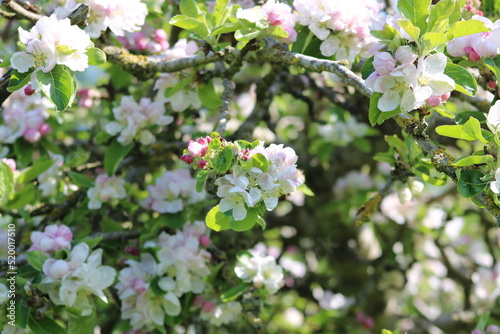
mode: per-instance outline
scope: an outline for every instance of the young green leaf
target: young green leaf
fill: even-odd
[[[473,156],[463,157],[455,160],[452,165],[454,166],[461,167],[474,165],[483,164],[491,164],[495,161],[494,160],[493,156],[489,155],[484,155],[480,156]]]
[[[6,202],[10,194],[14,189],[14,180],[12,171],[10,167],[4,163],[5,162],[0,161],[0,205],[3,205],[4,202]]]
[[[86,55],[88,56],[88,61],[89,65],[100,65],[105,63],[106,61],[106,54],[101,50],[97,48],[90,48],[86,51]]]
[[[241,283],[236,286],[228,290],[221,294],[221,301],[225,303],[236,300],[237,298],[246,292],[250,289],[251,285],[247,283]]]
[[[471,169],[461,173],[459,182],[457,184],[457,188],[460,194],[466,198],[473,197],[481,193],[486,186],[486,182],[481,179],[484,177],[484,173],[476,169]]]
[[[477,83],[475,79],[470,72],[466,69],[456,64],[448,63],[445,68],[444,73],[455,81],[455,89],[467,95],[471,96],[475,96],[477,92]]]
[[[402,13],[404,17],[410,20],[416,27],[420,28],[420,31],[425,31],[427,27],[427,19],[429,15],[429,8],[431,4],[431,0],[399,0],[397,4],[398,9]]]
[[[26,258],[28,262],[32,267],[41,272],[42,272],[44,263],[49,257],[46,253],[38,250],[31,250],[33,251],[28,251],[26,254]]]
[[[125,146],[122,145],[115,139],[108,148],[105,154],[104,161],[104,168],[108,175],[109,176],[113,176],[118,168],[119,164],[128,153],[129,153],[133,146],[133,143]]]
[[[31,68],[30,70],[24,73],[20,73],[16,70],[12,70],[11,76],[9,81],[9,85],[7,89],[8,92],[13,92],[23,87],[30,81],[31,75],[33,71]]]
[[[36,160],[32,167],[28,168],[29,169],[24,170],[17,180],[18,183],[27,183],[32,181],[41,174],[46,171],[54,164],[54,160],[53,160],[46,158],[41,158],[37,160]]]
[[[219,204],[210,210],[206,216],[205,220],[207,227],[217,232],[222,230],[226,230],[230,228],[229,224],[230,216],[226,216],[224,213],[220,212]]]
[[[76,79],[74,73],[67,66],[61,65],[57,65],[50,72],[36,71],[36,79],[43,92],[46,96],[56,107],[57,111],[64,111],[72,104],[76,94]]]

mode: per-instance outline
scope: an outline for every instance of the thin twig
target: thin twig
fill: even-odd
[[[13,12],[15,16],[10,18],[26,19],[32,22],[35,22],[39,20],[42,16],[42,15],[35,13],[32,12],[24,8],[24,7],[13,0],[9,0],[7,1],[3,1],[2,5],[9,9]]]

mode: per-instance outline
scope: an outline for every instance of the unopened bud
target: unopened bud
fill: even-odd
[[[32,85],[27,85],[24,89],[24,91],[25,95],[30,96],[34,94],[35,92],[35,90],[30,86]]]

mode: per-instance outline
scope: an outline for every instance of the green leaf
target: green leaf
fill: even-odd
[[[19,299],[17,300],[16,301],[16,320],[15,322],[17,327],[20,328],[25,329],[27,325],[29,316],[29,311],[28,300]]]
[[[220,209],[218,204],[217,206],[213,207],[208,213],[205,219],[206,225],[211,229],[218,232],[222,230],[226,230],[230,228],[229,224],[230,216],[226,216],[224,213],[220,212]]]
[[[307,196],[315,196],[314,192],[304,183],[303,184],[297,187],[296,189],[299,191],[300,191]]]
[[[426,167],[422,166],[418,166],[413,168],[412,167],[412,172],[418,177],[422,179],[423,181],[436,186],[442,186],[446,184],[447,182],[447,176],[443,174],[440,178],[436,178],[429,175],[429,171]]]
[[[209,172],[205,170],[202,170],[198,172],[196,176],[196,191],[198,192],[202,192],[203,188],[204,190],[205,183],[209,174]]]
[[[83,239],[83,243],[84,242],[88,245],[91,250],[93,249],[99,244],[103,237],[102,235],[98,235],[98,236],[91,238],[92,237],[87,237]]]
[[[266,225],[267,225],[264,219],[260,216],[258,216],[257,220],[257,224],[261,226],[263,231],[266,229]]]
[[[17,158],[16,160],[24,167],[25,167],[31,164],[33,156],[34,150],[34,145],[31,144],[27,142],[21,138],[18,138],[14,143],[14,151],[15,155]]]
[[[475,96],[477,92],[477,83],[474,77],[464,68],[456,64],[448,63],[446,66],[444,73],[455,81],[455,89],[467,95],[471,96]]]
[[[428,32],[429,33],[425,33],[422,37],[422,41],[424,46],[424,53],[427,53],[433,50],[437,47],[448,42],[448,40],[444,33]]]
[[[11,64],[10,58],[5,58],[7,59],[2,59],[4,60],[0,62],[0,68],[6,68],[12,65]]]
[[[254,208],[247,208],[247,212],[246,216],[243,220],[239,221],[234,220],[233,216],[229,221],[229,225],[232,230],[240,232],[246,231],[251,229],[256,224],[259,217],[258,213],[258,209]]]
[[[437,3],[433,6],[431,8],[429,16],[428,23],[427,31],[434,32],[442,32],[440,23],[447,20],[454,11],[456,5],[456,1],[452,0],[442,0]]]
[[[79,148],[77,150],[69,153],[65,158],[65,166],[72,168],[76,168],[81,166],[87,162],[90,157],[90,152]]]
[[[179,4],[179,8],[181,13],[182,14],[189,17],[197,17],[202,14],[201,13],[201,12],[196,1],[197,0],[181,0]]]
[[[466,134],[466,135],[478,140],[486,144],[490,142],[491,140],[486,139],[483,135],[483,133],[487,131],[481,129],[481,125],[479,121],[473,117],[470,117],[468,121],[463,125],[463,130]]]
[[[7,202],[7,207],[12,210],[15,209],[22,209],[25,205],[30,204],[35,200],[36,196],[37,190],[36,186],[32,184],[27,184],[22,190],[18,191],[16,191],[14,197]]]
[[[46,171],[54,164],[54,160],[53,160],[46,158],[41,158],[37,160],[36,160],[32,167],[29,168],[23,171],[17,180],[18,183],[27,183],[32,181],[36,178],[41,174]]]
[[[247,283],[241,283],[228,290],[221,294],[220,299],[221,297],[221,301],[225,303],[236,300],[239,296],[243,295],[246,292],[251,288],[251,285]]]
[[[427,25],[426,21],[429,15],[429,8],[431,4],[431,0],[399,0],[397,4],[398,9],[402,13],[404,17],[410,20],[416,27],[420,28],[421,31],[425,31]]]
[[[470,20],[466,21],[459,21],[454,23],[448,28],[447,33],[448,40],[450,41],[459,37],[465,36],[477,33],[491,31],[484,24],[483,22],[476,20]]]
[[[164,94],[165,97],[168,98],[172,96],[178,92],[182,90],[191,83],[192,83],[193,79],[192,77],[188,77],[178,82],[175,86],[166,88]]]
[[[151,281],[150,286],[154,294],[158,296],[161,296],[166,294],[166,291],[162,290],[160,287],[158,283],[160,279],[160,276],[155,276]]]
[[[477,111],[465,111],[467,112],[462,112],[457,114],[455,117],[455,122],[460,125],[464,124],[472,117],[476,118],[480,123],[482,123],[486,122],[486,116],[483,112]]]
[[[8,199],[10,194],[14,189],[14,180],[13,173],[9,166],[4,163],[5,162],[0,161],[0,206],[4,204]]]
[[[240,22],[236,22],[232,23],[233,22],[229,22],[217,27],[211,31],[210,36],[214,36],[228,33],[232,33],[239,29],[243,29],[244,27],[243,26]]]
[[[104,167],[108,175],[109,176],[113,176],[118,168],[119,164],[123,159],[130,151],[134,145],[132,143],[125,146],[121,145],[115,138],[111,144],[106,151],[104,159]]]
[[[56,48],[58,54],[66,55],[64,56],[70,55],[76,51],[76,49],[70,49],[68,46],[64,45],[57,45]]]
[[[94,332],[94,328],[96,324],[97,319],[96,318],[96,310],[93,299],[89,296],[87,296],[88,301],[92,307],[92,311],[90,315],[84,316],[74,316],[70,315],[68,321],[68,333],[75,334],[91,334]]]
[[[215,21],[214,24],[215,26],[219,26],[222,24],[221,23],[225,22],[228,16],[229,12],[229,6],[230,0],[216,0],[213,13]]]
[[[264,172],[268,172],[267,171],[269,167],[270,163],[266,157],[263,154],[259,153],[255,153],[257,154],[253,154],[250,160],[252,161],[253,167],[254,167],[258,168]]]
[[[225,174],[230,168],[231,167],[234,155],[234,151],[231,147],[226,146],[222,150],[212,161],[212,165],[217,174]]]
[[[365,61],[365,62],[363,65],[362,70],[361,68],[362,79],[365,80],[374,72],[375,72],[375,67],[374,69],[373,63],[374,57],[372,57]]]
[[[216,93],[213,82],[212,80],[205,84],[203,84],[198,86],[198,95],[203,106],[209,109],[214,109],[219,108],[222,104],[222,100],[220,96]]]
[[[40,319],[36,319],[31,313],[28,320],[28,325],[31,330],[35,334],[66,334],[65,328],[63,328],[57,323],[53,319],[46,317]]]
[[[43,265],[46,260],[50,257],[44,252],[37,250],[31,250],[33,251],[28,251],[26,254],[26,258],[28,262],[32,267],[41,272],[43,271]]]
[[[438,113],[444,117],[450,118],[453,119],[455,118],[455,114],[452,112],[448,111],[445,107],[441,106],[439,106],[432,109],[438,112]]]
[[[68,174],[71,179],[72,179],[73,183],[79,187],[84,188],[90,188],[94,186],[94,181],[93,181],[88,177],[80,173],[72,172],[70,171]]]
[[[410,20],[406,19],[399,19],[398,22],[401,27],[415,40],[419,40],[420,30],[419,28],[414,26]]]
[[[385,139],[385,140],[389,145],[390,147],[394,148],[399,155],[403,157],[407,155],[408,153],[408,149],[405,143],[400,139],[399,139],[397,135],[387,136],[386,134]]]
[[[487,182],[483,182],[482,178],[486,174],[476,169],[471,169],[461,173],[459,182],[457,184],[457,188],[460,194],[466,198],[473,197],[481,193],[486,186]]]
[[[176,15],[171,19],[169,23],[179,27],[193,32],[199,35],[203,38],[208,38],[208,29],[207,25],[203,22],[195,18],[182,15]]]
[[[57,111],[63,111],[71,105],[76,95],[76,79],[74,73],[67,66],[61,65],[56,65],[53,70],[47,73],[40,71],[36,71],[36,79],[43,92],[47,97],[56,107]]]
[[[19,73],[17,70],[13,69],[11,75],[9,82],[9,85],[7,89],[8,92],[13,92],[25,86],[30,80],[31,73],[33,72],[33,68],[28,71],[24,73]]]
[[[98,65],[102,64],[106,62],[106,55],[101,49],[97,48],[90,48],[86,51],[86,55],[88,56],[88,61],[89,65]]]
[[[452,165],[454,166],[461,167],[474,165],[483,164],[490,164],[494,163],[494,157],[490,155],[482,155],[480,156],[471,156],[459,158],[454,161]]]

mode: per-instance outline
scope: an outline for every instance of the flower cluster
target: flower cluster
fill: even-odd
[[[148,145],[155,142],[156,138],[150,130],[154,125],[163,126],[167,125],[173,122],[173,117],[169,115],[165,115],[165,108],[161,103],[153,102],[148,98],[142,98],[137,104],[132,96],[124,96],[121,101],[118,107],[113,108],[113,113],[115,120],[107,124],[105,128],[106,132],[113,136],[119,133],[118,141],[123,145],[128,145],[135,139],[139,141],[144,145]]]
[[[126,48],[130,50],[137,50],[141,52],[147,51],[150,53],[157,53],[168,50],[169,45],[166,32],[162,29],[156,29],[152,35],[152,38],[143,31],[126,33],[122,36],[118,37],[118,39],[122,44]]]
[[[116,288],[122,303],[122,319],[129,319],[133,329],[151,329],[157,326],[163,326],[165,315],[177,316],[181,311],[181,303],[179,299],[185,294],[191,292],[198,294],[202,293],[205,287],[204,277],[208,276],[210,271],[207,265],[211,257],[210,253],[200,248],[201,240],[206,237],[206,228],[202,222],[196,222],[185,226],[174,235],[169,235],[163,232],[159,237],[157,242],[150,241],[145,244],[145,248],[156,249],[155,254],[158,261],[149,253],[142,253],[140,261],[132,260],[126,260],[127,267],[120,271]]]
[[[201,138],[196,141],[191,140],[181,159],[194,168],[204,169],[218,177],[214,182],[218,186],[217,196],[221,198],[219,206],[221,212],[227,212],[232,210],[232,214],[235,221],[241,221],[245,219],[249,208],[273,210],[277,206],[279,197],[292,192],[303,183],[296,167],[297,156],[292,148],[286,148],[282,145],[272,144],[266,148],[263,142],[257,141],[252,144],[247,142],[228,142],[215,133],[210,137]]]
[[[279,26],[285,30],[289,35],[283,40],[288,43],[296,41],[297,33],[294,28],[296,23],[296,18],[292,13],[292,8],[286,4],[277,2],[274,0],[269,0],[262,6],[258,6],[247,9],[239,8],[235,16],[239,19],[245,19],[252,23],[261,24],[263,29],[268,25],[273,26]]]
[[[77,9],[81,4],[85,4],[89,6],[89,12],[88,25],[84,30],[93,38],[98,38],[108,27],[116,36],[123,36],[125,31],[133,32],[138,31],[145,21],[148,11],[146,5],[139,0],[129,0],[125,1],[119,0],[67,0],[65,7],[57,11],[58,17],[65,17],[70,13]]]
[[[28,72],[31,68],[35,68],[35,71],[40,70],[46,73],[51,71],[57,64],[65,65],[73,71],[83,71],[89,66],[88,62],[88,58],[85,52],[93,45],[88,34],[78,27],[71,24],[69,19],[58,20],[57,16],[53,15],[39,19],[29,32],[19,27],[19,35],[21,44],[25,51],[15,52],[11,58],[11,64],[14,69],[21,73]],[[37,81],[32,77],[32,86]]]
[[[283,270],[281,266],[277,264],[275,259],[271,256],[265,256],[265,257],[255,254],[253,256],[248,253],[246,253],[238,257],[238,261],[234,269],[237,276],[244,282],[252,282],[255,288],[259,289],[263,287],[267,293],[272,294],[276,293],[284,284],[284,279]]]
[[[141,202],[141,205],[149,209],[162,213],[174,213],[182,211],[184,209],[185,205],[200,202],[206,197],[205,192],[200,193],[196,191],[196,182],[187,168],[174,171],[166,171],[161,177],[157,178],[154,185],[149,185],[147,189],[149,196]]]
[[[88,208],[93,210],[102,208],[102,202],[107,202],[114,199],[121,199],[125,198],[126,194],[125,185],[125,180],[119,178],[115,176],[111,176],[111,177],[106,174],[100,174],[95,181],[95,186],[88,189],[87,194],[89,200],[88,204]]]
[[[500,20],[497,20],[494,24],[490,19],[478,15],[474,15],[471,20],[483,22],[485,26],[492,30],[486,32],[478,33],[457,38],[453,40],[448,44],[447,49],[448,53],[452,56],[457,57],[467,56],[472,61],[477,61],[486,57],[495,57],[498,53],[500,46]]]
[[[94,307],[88,299],[89,293],[97,296],[107,303],[107,299],[104,294],[103,290],[109,287],[113,284],[116,275],[116,271],[111,266],[102,266],[102,249],[95,250],[91,254],[89,246],[85,243],[81,243],[73,247],[67,260],[63,259],[50,258],[45,261],[43,265],[43,270],[44,276],[38,288],[43,292],[49,293],[50,298],[55,304],[78,308],[82,310],[82,316],[89,315]]]
[[[70,250],[73,237],[71,230],[65,225],[48,225],[43,232],[36,231],[31,234],[32,245],[28,250],[37,250],[42,251],[48,254],[62,249]]]
[[[202,307],[202,311],[200,315],[200,319],[207,321],[214,326],[220,326],[228,324],[235,321],[243,310],[242,306],[239,302],[233,301],[234,302],[222,303],[216,304],[212,302],[204,302]]]
[[[381,4],[375,0],[330,1],[326,0],[294,0],[293,5],[298,13],[297,18],[298,23],[304,26],[308,26],[309,30],[318,38],[323,41],[319,48],[324,56],[335,56],[337,60],[346,59],[352,63],[358,54],[367,52],[376,41],[371,35],[368,27],[368,23],[382,8]]]
[[[51,129],[50,125],[45,122],[48,117],[48,110],[52,105],[47,98],[42,97],[37,92],[30,95],[26,95],[25,91],[19,90],[14,92],[4,103],[2,113],[4,125],[0,125],[0,143],[14,143],[18,138],[23,137],[27,142],[34,143],[40,141],[42,137],[50,133]]]
[[[447,57],[442,53],[438,53],[425,57],[418,58],[418,67],[414,64],[418,57],[414,52],[410,46],[401,46],[396,51],[394,56],[388,52],[379,52],[374,56],[373,65],[375,71],[366,79],[366,84],[375,91],[382,94],[378,102],[378,108],[382,111],[391,111],[396,109],[400,105],[403,110],[410,111],[421,107],[426,103],[430,106],[434,107],[447,100],[451,91],[455,89],[454,80],[443,73],[447,62]]]

